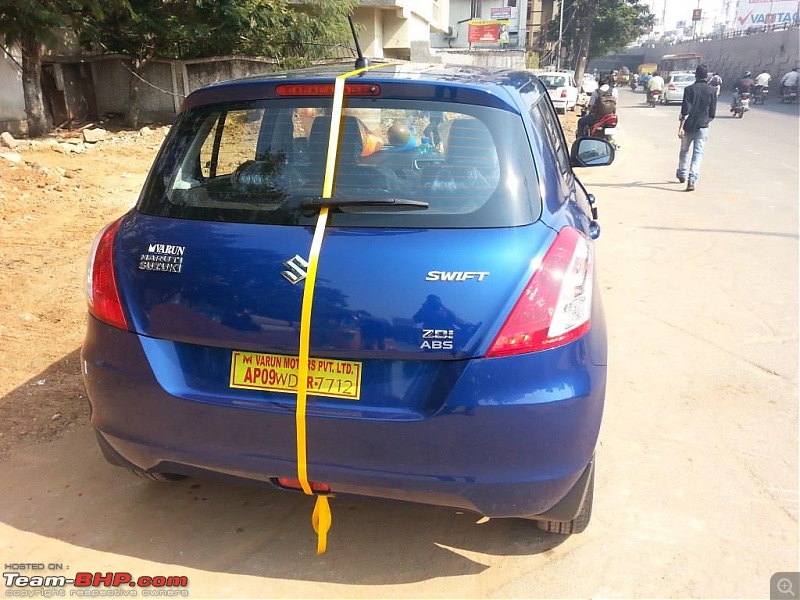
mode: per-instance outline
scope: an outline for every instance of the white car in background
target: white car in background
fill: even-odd
[[[537,77],[543,82],[556,109],[563,114],[568,110],[574,110],[577,104],[578,94],[578,89],[574,77],[570,72],[562,71],[549,71],[545,72],[537,73]]]
[[[683,99],[684,89],[695,82],[695,75],[691,72],[681,72],[677,73],[671,73],[665,81],[664,90],[661,97],[662,104],[668,104],[672,102],[676,102],[680,103]]]

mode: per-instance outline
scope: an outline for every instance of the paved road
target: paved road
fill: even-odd
[[[686,194],[673,178],[677,159],[677,106],[652,109],[639,106],[645,96],[621,90],[620,108],[623,148],[611,168],[583,170],[581,177],[598,196],[603,230],[597,249],[611,340],[607,407],[599,449],[594,522],[584,534],[567,539],[541,534],[530,523],[496,520],[478,525],[476,516],[443,509],[343,497],[332,500],[334,523],[327,555],[317,558],[309,523],[312,502],[303,496],[205,481],[162,485],[136,479],[105,464],[86,428],[0,464],[0,541],[4,562],[62,563],[66,572],[123,570],[138,575],[187,575],[191,597],[767,597],[770,574],[798,567],[798,107],[757,107],[740,121],[722,116],[714,122],[697,191]]]

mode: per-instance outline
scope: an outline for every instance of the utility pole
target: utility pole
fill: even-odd
[[[560,66],[562,46],[563,26],[564,0],[560,0],[559,5],[560,12],[559,21],[559,32],[557,44],[556,70],[560,70]]]

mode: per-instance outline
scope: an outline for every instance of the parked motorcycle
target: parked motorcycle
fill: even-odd
[[[763,105],[768,97],[769,91],[768,86],[756,86],[754,91],[753,102],[755,105],[759,104]]]
[[[659,101],[660,100],[661,92],[660,90],[653,90],[649,92],[648,103],[650,107],[654,108]]]
[[[781,96],[781,103],[788,103],[797,102],[798,96],[798,86],[784,86]]]
[[[736,102],[731,109],[734,118],[743,118],[744,113],[749,110],[750,97],[750,93],[746,92],[743,92],[738,95]]]

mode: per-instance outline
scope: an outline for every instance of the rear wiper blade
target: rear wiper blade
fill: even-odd
[[[324,206],[331,208],[377,208],[388,211],[395,210],[399,211],[418,210],[426,210],[430,207],[428,202],[410,199],[396,198],[356,198],[350,197],[328,198],[315,197],[303,201],[299,204],[301,209],[318,209]]]

